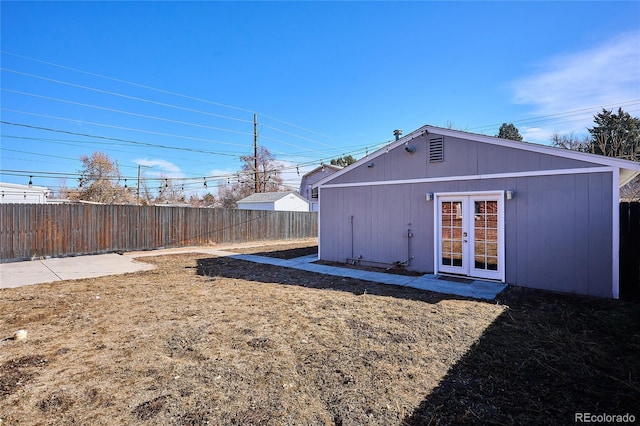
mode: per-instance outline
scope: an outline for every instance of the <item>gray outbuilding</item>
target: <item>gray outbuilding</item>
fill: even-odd
[[[403,266],[413,271],[491,280],[534,288],[612,298],[619,297],[619,188],[640,174],[640,163],[430,126],[424,126],[370,155],[318,182],[320,203],[319,222],[319,256],[321,260],[389,266]]]

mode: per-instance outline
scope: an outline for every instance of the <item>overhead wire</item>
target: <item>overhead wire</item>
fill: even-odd
[[[133,152],[113,148],[113,146],[127,146],[122,144],[104,141],[80,141],[64,139],[56,139],[40,137],[31,137],[11,135],[4,134],[0,134],[0,137],[6,138],[23,140],[38,141],[69,146],[80,147],[88,147],[95,148],[95,145],[110,145],[109,152],[119,152],[131,154]],[[193,161],[192,159],[189,159],[172,156],[168,156],[156,153],[154,153],[152,157],[156,158],[176,160]],[[235,158],[241,154],[224,153],[227,155]],[[199,163],[204,164],[214,164],[210,161],[204,161],[200,160]],[[186,148],[176,148],[180,150],[186,150]],[[0,148],[0,150],[4,150],[6,148]]]
[[[51,66],[76,72],[100,78],[130,85],[153,91],[200,102],[217,106],[249,113],[257,113],[254,111],[240,107],[213,101],[176,92],[130,81],[100,74],[67,66],[23,55],[18,54],[4,50],[0,50],[0,52],[9,55],[32,61],[42,63]],[[292,127],[327,138],[336,140],[335,138],[314,130],[303,127],[281,119],[260,112],[260,116],[286,125]],[[224,118],[237,119],[232,117],[228,117],[220,116]]]
[[[176,108],[184,110],[232,120],[241,121],[247,123],[252,123],[251,120],[232,117],[181,107],[176,105],[159,102],[143,98],[131,96],[92,87],[64,81],[11,69],[0,67],[0,70],[29,77],[83,89],[143,102],[147,102],[158,105],[172,108]],[[247,112],[252,112],[246,109],[190,96],[128,81],[79,70],[63,66],[59,67],[69,69],[79,72],[128,84],[135,86],[197,101],[211,104],[227,108],[231,108]],[[265,114],[260,114],[261,116],[296,128],[327,137],[321,133],[287,122]],[[288,133],[293,136],[317,143],[321,145],[330,146],[316,140],[296,135],[278,128],[270,126],[271,129],[282,133]],[[20,55],[13,55],[16,56],[31,59]],[[36,60],[36,61],[46,63],[45,61]],[[51,63],[47,64],[58,66]]]
[[[553,120],[557,118],[560,119],[579,114],[588,114],[592,116],[595,111],[599,111],[603,108],[610,107],[626,107],[638,104],[640,104],[640,99],[633,99],[631,100],[619,102],[596,106],[586,107],[580,109],[545,115],[515,120],[505,121],[514,124],[527,124]],[[492,124],[472,127],[467,130],[478,130],[499,127],[502,123],[497,124]],[[572,120],[568,121],[562,121],[556,124],[562,124],[568,122],[572,122],[577,120]]]
[[[5,88],[1,88],[1,90],[17,94],[55,101],[95,109],[140,117],[150,119],[163,121],[183,125],[198,127],[206,129],[239,134],[246,135],[253,135],[253,133],[229,129],[204,125],[176,120],[155,116],[110,108],[63,99],[51,97],[25,92]]]
[[[244,147],[245,145],[241,144],[216,140],[180,135],[141,129],[132,128],[88,121],[78,119],[54,116],[46,114],[42,114],[5,108],[1,108],[1,110],[19,114],[35,116],[39,117],[72,122],[78,123],[79,122],[84,124],[115,129],[155,135],[197,141],[202,142],[222,144],[227,145]]]
[[[199,149],[180,147],[158,144],[149,143],[125,139],[109,137],[84,133],[74,132],[57,129],[29,125],[21,123],[16,123],[0,120],[0,123],[10,125],[30,128],[33,129],[41,130],[59,133],[94,138],[143,146],[158,148],[175,150],[189,152],[201,153],[213,155],[221,155],[235,157],[237,156],[234,154]]]
[[[151,100],[134,96],[127,95],[96,88],[46,77],[1,67],[0,70],[33,78],[65,85],[82,89],[110,95],[132,100],[153,104],[170,108],[173,108],[182,110],[211,116],[221,118],[249,123],[253,123],[251,120],[236,118],[194,109],[179,106]]]

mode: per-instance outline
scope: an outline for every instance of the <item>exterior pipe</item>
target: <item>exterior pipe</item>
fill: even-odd
[[[407,260],[405,261],[407,266],[410,266],[410,262],[413,258],[413,256],[411,256],[411,240],[413,236],[413,234],[410,228],[407,231]],[[409,226],[411,225],[410,223]]]
[[[352,214],[350,217],[351,237],[351,259],[355,258],[354,257],[354,217]]]

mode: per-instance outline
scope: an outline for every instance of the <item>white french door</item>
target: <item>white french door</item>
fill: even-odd
[[[504,282],[504,222],[503,193],[484,194],[438,195],[437,200],[436,258],[437,272],[457,274],[466,276],[499,280]]]

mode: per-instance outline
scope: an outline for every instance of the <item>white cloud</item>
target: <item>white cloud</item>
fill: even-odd
[[[555,131],[547,129],[536,127],[521,127],[520,132],[524,141],[550,141],[554,132]]]
[[[184,174],[179,167],[172,163],[168,161],[160,159],[137,159],[132,162],[137,164],[146,168],[145,174],[148,176],[165,176],[169,178],[182,178],[186,176]]]
[[[621,107],[628,112],[638,111],[640,103],[640,31],[625,33],[606,41],[598,46],[581,51],[552,58],[541,65],[538,72],[513,83],[515,103],[535,106],[533,114],[541,118],[537,120],[536,127],[524,131],[532,134],[556,131],[561,133],[576,132],[584,132],[585,128],[593,125],[593,116],[603,108],[614,109]]]

